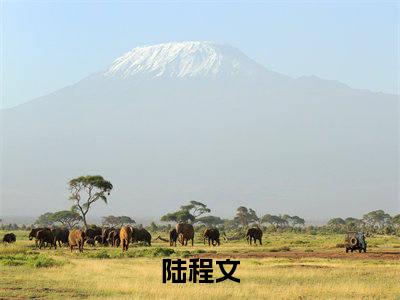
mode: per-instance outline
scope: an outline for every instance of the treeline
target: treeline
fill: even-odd
[[[147,228],[153,231],[170,229],[171,225],[180,222],[190,223],[197,227],[217,227],[223,231],[241,231],[251,226],[257,226],[264,230],[269,232],[286,231],[315,233],[344,233],[350,231],[362,231],[367,234],[396,234],[400,236],[400,214],[392,216],[381,210],[372,211],[366,214],[360,219],[349,217],[345,219],[339,218],[333,218],[324,225],[320,226],[306,226],[304,219],[298,216],[265,214],[259,216],[253,209],[241,206],[236,209],[234,217],[230,219],[222,218],[211,214],[211,210],[204,203],[197,201],[191,201],[186,205],[182,205],[178,210],[163,215],[160,220],[162,224],[151,223]],[[89,175],[72,179],[67,183],[70,194],[69,200],[74,204],[69,210],[63,210],[56,212],[48,212],[43,214],[30,226],[23,225],[20,229],[28,229],[33,226],[41,226],[45,227],[58,226],[70,228],[81,226],[87,229],[89,226],[86,220],[89,212],[94,204],[99,200],[107,203],[108,197],[113,189],[113,185],[102,177],[98,175],[93,176]],[[102,226],[117,227],[130,224],[141,228],[130,216],[111,216],[102,217]],[[2,225],[0,229],[13,230],[20,228],[15,224]]]
[[[191,201],[189,204],[181,206],[180,209],[174,212],[168,213],[161,217],[160,222],[152,222],[146,226],[146,229],[153,232],[170,230],[175,223],[180,222],[185,222],[193,224],[199,230],[205,227],[217,227],[223,232],[242,231],[253,226],[258,226],[265,232],[288,232],[316,234],[343,233],[351,231],[361,231],[367,234],[373,234],[400,235],[400,215],[391,216],[382,210],[378,210],[372,211],[366,214],[360,219],[351,217],[345,218],[333,218],[323,225],[318,226],[312,225],[306,225],[305,220],[298,216],[265,214],[259,217],[253,209],[241,206],[236,209],[235,216],[231,219],[210,215],[211,211],[205,204],[197,201]],[[0,229],[7,230],[16,230],[18,229],[27,230],[33,227],[50,227],[57,226],[66,227],[70,229],[82,225],[82,219],[78,213],[73,211],[60,211],[52,213],[48,212],[38,217],[34,224],[28,226],[24,225],[20,226],[16,224],[1,224]],[[110,215],[102,217],[102,226],[113,227],[117,228],[123,225],[134,225],[141,228],[142,224],[136,224],[135,220],[128,216],[116,216]]]
[[[362,231],[368,234],[375,234],[400,235],[400,214],[392,216],[381,210],[372,211],[366,214],[360,219],[349,217],[344,219],[340,218],[334,218],[329,220],[326,224],[319,226],[310,225],[306,226],[304,219],[298,216],[291,216],[286,214],[280,215],[266,214],[259,217],[254,210],[243,206],[237,208],[233,219],[223,219],[219,217],[210,215],[204,216],[204,214],[209,214],[210,211],[205,204],[196,201],[192,201],[187,205],[181,206],[179,210],[165,215],[161,218],[161,221],[190,222],[200,226],[212,227],[214,226],[226,231],[257,226],[267,232],[280,232],[284,231],[299,232],[303,232],[312,234],[321,233],[345,233],[351,231]]]

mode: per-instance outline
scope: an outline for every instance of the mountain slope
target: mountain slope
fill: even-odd
[[[247,205],[256,209],[260,215],[268,212],[298,214],[313,219],[335,215],[358,215],[375,208],[382,208],[391,211],[398,209],[398,152],[397,137],[398,101],[395,96],[354,90],[344,85],[311,77],[294,79],[270,71],[252,61],[235,49],[210,43],[187,42],[135,49],[115,61],[110,67],[58,92],[3,112],[2,196],[2,214],[39,213],[68,207],[66,183],[70,178],[83,174],[102,174],[116,186],[108,206],[97,204],[93,214],[122,214],[136,216],[155,216],[174,209],[186,201],[195,199],[206,202],[218,214],[230,216],[238,205]]]

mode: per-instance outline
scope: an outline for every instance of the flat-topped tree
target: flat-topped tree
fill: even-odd
[[[256,213],[253,209],[242,206],[241,206],[237,208],[235,218],[234,216],[234,220],[240,224],[244,227],[248,226],[251,223],[259,223],[260,219],[258,217]]]
[[[35,220],[34,225],[36,225],[40,227],[49,227],[53,225],[54,223],[53,217],[53,213],[49,212],[47,212],[41,215]]]
[[[63,226],[68,228],[71,229],[78,225],[82,220],[82,219],[78,212],[74,211],[62,210],[64,211],[58,211],[54,213],[53,214],[51,219],[56,223],[59,223]]]
[[[196,222],[199,223],[201,223],[208,227],[213,227],[224,223],[224,220],[219,217],[215,216],[204,216],[202,217],[196,218]]]
[[[135,224],[136,222],[131,217],[127,216],[117,216],[109,215],[111,216],[106,216],[101,219],[103,219],[102,223],[104,226],[115,227],[120,227],[124,225],[131,224]]]
[[[89,176],[82,176],[69,180],[69,189],[71,194],[69,199],[74,202],[73,208],[78,211],[82,218],[84,224],[85,230],[87,227],[86,216],[91,206],[95,202],[100,199],[107,203],[107,197],[110,193],[113,188],[112,184],[101,176],[98,175],[94,176],[87,175]]]
[[[188,210],[180,210],[175,212],[169,213],[161,217],[161,221],[168,222],[178,222],[176,223],[184,222],[182,223],[194,222],[195,218]]]
[[[207,205],[202,203],[198,201],[190,201],[189,205],[184,205],[180,207],[180,210],[162,216],[161,221],[169,222],[173,221],[174,222],[182,222],[186,223],[189,222],[194,223],[196,219],[202,215],[210,212],[211,211],[207,206]]]
[[[211,211],[207,206],[207,205],[197,201],[192,200],[188,205],[185,205],[181,206],[181,210],[191,212],[189,213],[195,217],[193,218],[197,218],[202,215],[208,213],[212,212]]]

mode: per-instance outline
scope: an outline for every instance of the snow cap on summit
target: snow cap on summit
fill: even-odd
[[[175,77],[179,78],[190,77],[221,77],[244,76],[252,75],[265,69],[232,46],[210,42],[188,41],[184,42],[165,43],[151,46],[137,47],[116,59],[108,69],[102,74],[106,77],[117,78],[144,77],[164,77],[171,78]]]

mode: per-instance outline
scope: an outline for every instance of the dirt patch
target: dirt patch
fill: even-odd
[[[236,253],[207,253],[196,255],[196,257],[219,258],[289,258],[293,259],[314,258],[339,259],[343,259],[374,260],[400,260],[400,252],[386,252],[382,251],[378,252],[357,253],[333,252],[296,252],[292,251],[290,252],[258,252]]]
[[[290,265],[276,265],[272,267],[277,268],[299,268],[316,269],[324,269],[331,268],[333,267],[321,265],[315,265],[297,264],[292,264]]]

